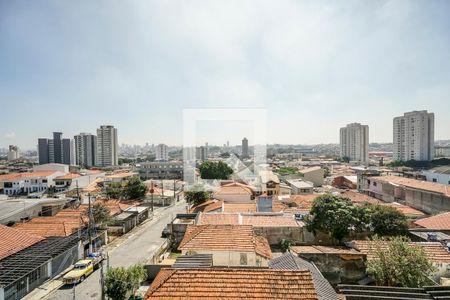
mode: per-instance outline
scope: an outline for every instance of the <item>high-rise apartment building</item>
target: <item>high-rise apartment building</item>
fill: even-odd
[[[242,157],[249,157],[248,144],[248,140],[245,136],[242,141]]]
[[[38,150],[39,164],[56,163],[71,165],[75,163],[74,145],[72,139],[62,139],[62,132],[53,132],[53,139],[41,138],[38,139]]]
[[[118,165],[118,144],[117,129],[110,125],[102,125],[97,131],[97,157],[98,165],[105,167],[110,166],[114,166]]]
[[[160,144],[156,146],[156,161],[168,161],[168,146],[164,144]]]
[[[359,123],[352,123],[340,129],[340,152],[341,158],[347,157],[351,161],[357,161],[361,163],[368,163],[369,135],[369,129],[368,125],[362,125]]]
[[[393,156],[394,160],[405,161],[412,160],[425,161],[434,159],[434,113],[429,113],[425,110],[421,111],[414,111],[405,113],[404,116],[396,117],[393,120]]]
[[[75,149],[76,163],[81,166],[88,167],[97,166],[97,136],[87,133],[81,133],[78,135],[74,136],[75,145]]]
[[[9,149],[7,155],[7,159],[8,161],[12,161],[17,159],[20,158],[20,154],[18,146],[13,145],[9,145]]]

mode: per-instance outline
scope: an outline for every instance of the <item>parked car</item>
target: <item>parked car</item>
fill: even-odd
[[[86,277],[93,273],[95,269],[97,269],[100,263],[103,259],[102,256],[95,254],[90,254],[88,258],[79,261],[74,265],[73,269],[63,276],[63,282],[66,284],[76,284],[84,281]]]
[[[170,232],[171,233],[168,227],[166,225],[162,231],[161,236],[162,238],[166,238],[170,236]]]

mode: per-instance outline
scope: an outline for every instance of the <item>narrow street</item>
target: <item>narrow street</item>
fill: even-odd
[[[127,266],[137,263],[143,263],[153,256],[155,250],[163,243],[165,239],[161,238],[161,232],[166,225],[174,218],[176,214],[185,212],[185,202],[181,201],[174,206],[167,208],[159,208],[155,209],[155,218],[157,221],[152,220],[146,223],[128,235],[123,237],[125,239],[116,246],[108,249],[109,257],[110,267]],[[89,299],[96,300],[101,298],[100,275],[100,269],[92,274],[83,282],[75,286],[75,298],[80,300]],[[63,286],[49,295],[46,300],[57,300],[74,299],[74,291],[73,286]]]

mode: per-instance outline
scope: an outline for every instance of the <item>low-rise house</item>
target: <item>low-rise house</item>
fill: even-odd
[[[314,184],[311,182],[300,179],[290,179],[292,180],[287,180],[287,182],[291,188],[291,194],[293,195],[312,194],[313,194],[314,190]]]
[[[213,193],[212,197],[215,199],[222,200],[228,202],[251,202],[254,198],[254,193],[250,186],[237,182],[230,183],[219,186],[217,190]]]
[[[318,295],[319,300],[337,300],[339,299],[337,294],[329,282],[325,278],[322,274],[314,264],[303,259],[289,252],[279,257],[272,259],[269,263],[269,268],[273,269],[290,270],[303,270],[307,269],[311,272],[313,281]]]
[[[333,180],[331,184],[333,187],[341,189],[357,189],[357,176],[349,175],[344,175],[342,176],[336,176]]]
[[[314,263],[323,275],[331,284],[344,283],[354,283],[366,277],[366,271],[365,266],[366,254],[355,250],[341,247],[315,246],[291,246],[291,251],[300,257]]]
[[[315,187],[319,187],[323,185],[325,172],[323,168],[316,166],[317,167],[312,167],[306,168],[299,170],[299,174],[302,175],[302,176],[305,181],[308,181],[313,183]]]
[[[415,221],[414,224],[420,227],[428,230],[437,231],[441,231],[445,233],[450,234],[450,212],[447,212],[443,213],[432,216]]]
[[[77,178],[82,176],[76,173],[69,173],[64,175],[56,177],[54,180],[55,184],[55,187],[57,191],[62,191],[67,189],[72,185],[72,181]]]
[[[280,191],[280,181],[277,175],[272,172],[272,171],[265,170],[259,172],[258,181],[257,179],[257,184],[259,187],[259,194],[261,194],[269,196],[275,195],[279,195]]]
[[[434,275],[434,280],[439,281],[441,277],[450,277],[450,253],[444,247],[441,243],[437,242],[409,242],[410,246],[418,247],[422,247],[425,253],[429,259],[433,262],[437,269]],[[355,240],[350,242],[346,243],[347,246],[367,255],[367,260],[370,260],[374,258],[374,249],[375,245],[374,242],[367,240]],[[384,241],[377,244],[383,249],[388,249],[389,241]]]
[[[441,183],[441,184],[450,185],[450,166],[439,166],[441,167],[436,167],[429,170],[423,170],[421,175],[425,176],[426,180],[430,182]]]
[[[183,179],[183,170],[184,166],[182,161],[170,161],[168,162],[150,162],[140,163],[137,167],[140,177],[146,180],[155,179]]]
[[[290,270],[256,269],[212,268],[189,268],[185,269],[181,268],[168,268],[160,271],[148,290],[144,298],[145,300],[152,299],[293,299],[314,300],[319,299],[314,284],[310,270]]]
[[[293,215],[285,215],[281,213],[270,213],[266,214],[250,213],[233,213],[229,214],[225,213],[215,213],[207,214],[199,213],[196,219],[196,225],[252,225],[255,233],[266,238],[270,245],[278,245],[284,239],[294,241],[298,243],[306,243],[314,241],[314,236],[306,230],[305,224],[301,221],[295,219]]]
[[[76,236],[44,238],[40,236],[26,233],[17,229],[0,225],[0,300],[20,299],[47,280],[56,276],[66,269],[80,258],[82,253],[80,239]]]
[[[47,170],[45,171],[39,171],[19,173],[12,173],[4,175],[0,175],[0,184],[3,188],[3,193],[10,196],[17,195],[26,194],[38,192],[44,192],[50,187],[55,185],[54,179],[59,176],[64,175],[64,173],[57,171]]]
[[[268,261],[272,255],[271,250],[266,238],[256,235],[251,225],[198,225],[196,226],[188,225],[185,235],[178,248],[184,254],[213,254],[213,264],[216,266],[268,266]]]
[[[413,179],[395,176],[376,176],[367,178],[368,192],[369,195],[387,202],[404,201],[407,205],[429,214],[433,214],[450,210],[450,188],[446,185]]]

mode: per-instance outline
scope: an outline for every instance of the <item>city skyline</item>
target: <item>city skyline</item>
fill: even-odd
[[[264,108],[268,110],[267,143],[306,144],[339,143],[338,128],[357,121],[370,127],[370,142],[392,142],[392,119],[408,111],[425,110],[435,113],[435,136],[437,140],[450,138],[450,108],[448,96],[450,92],[449,21],[445,13],[450,9],[450,2],[436,1],[431,3],[397,1],[335,2],[230,2],[226,4],[210,2],[148,2],[119,4],[38,2],[28,3],[15,1],[0,3],[0,38],[4,41],[0,47],[0,103],[4,109],[0,134],[0,149],[17,144],[22,150],[35,148],[35,140],[49,132],[60,131],[69,138],[81,132],[95,133],[98,124],[112,124],[120,129],[119,143],[135,144],[158,143],[181,146],[183,108]],[[206,131],[204,137],[212,144],[222,145],[227,140],[236,145],[248,132],[234,131],[219,135],[213,131]]]

